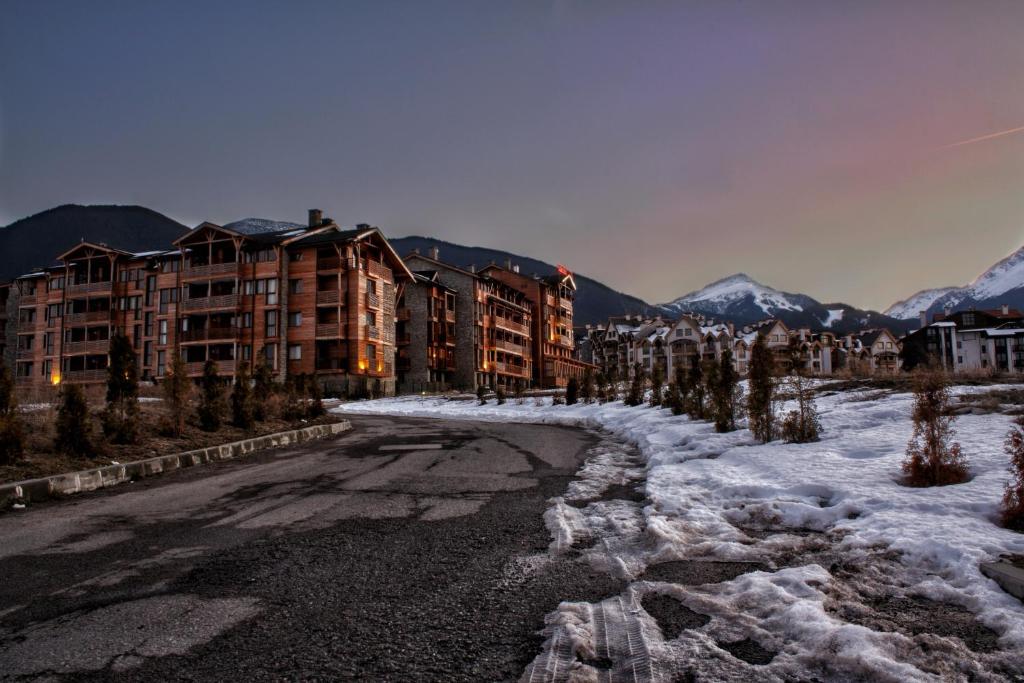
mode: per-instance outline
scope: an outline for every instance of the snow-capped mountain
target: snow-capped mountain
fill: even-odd
[[[886,314],[899,319],[917,319],[921,310],[926,310],[930,314],[947,309],[962,309],[966,307],[975,307],[980,309],[998,308],[1003,304],[1018,308],[1024,306],[1024,246],[985,271],[971,283],[962,287],[952,287],[924,290],[902,301],[896,303],[886,310]]]
[[[823,304],[807,295],[784,292],[759,283],[745,273],[739,273],[714,282],[702,288],[660,306],[670,315],[687,312],[700,313],[706,316],[745,324],[771,317],[782,319],[787,325],[844,332],[875,326],[885,326],[896,332],[904,331],[906,324],[873,311],[864,311],[843,303]]]

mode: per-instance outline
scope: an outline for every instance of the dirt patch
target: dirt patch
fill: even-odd
[[[671,596],[654,593],[649,593],[643,597],[641,602],[643,609],[655,619],[666,640],[676,639],[683,630],[700,628],[710,622],[710,618],[706,615],[693,611]]]
[[[974,614],[958,606],[917,597],[904,598],[896,597],[883,597],[866,600],[862,605],[847,602],[840,605],[837,610],[838,615],[844,620],[879,631],[898,632],[911,637],[921,634],[932,634],[943,637],[960,639],[971,651],[983,653],[998,650],[998,635],[978,622]]]
[[[768,571],[768,566],[757,562],[721,562],[682,560],[666,562],[648,566],[641,578],[648,581],[659,581],[690,586],[724,582],[754,571]]]
[[[773,660],[777,653],[771,651],[764,648],[750,638],[731,643],[718,643],[719,647],[727,651],[738,659],[753,665],[764,665],[768,664]]]

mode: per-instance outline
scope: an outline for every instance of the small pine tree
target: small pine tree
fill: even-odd
[[[60,400],[56,420],[56,432],[55,447],[58,452],[73,456],[92,456],[95,450],[92,440],[92,424],[87,402],[81,387],[76,384],[64,384],[60,393]]]
[[[657,408],[661,407],[663,400],[664,373],[660,366],[656,364],[651,376],[651,387],[650,406]]]
[[[690,395],[687,407],[687,411],[691,418],[700,420],[705,419],[707,415],[706,404],[706,394],[705,381],[703,369],[703,363],[698,357],[692,365],[688,374],[689,378]]]
[[[566,405],[573,405],[577,403],[580,391],[579,390],[579,382],[574,376],[568,380],[566,389],[565,398]]]
[[[585,404],[589,404],[593,403],[595,395],[595,380],[593,371],[589,367],[584,371],[583,380],[580,387],[580,396]]]
[[[609,370],[607,376],[607,381],[608,383],[605,394],[605,400],[608,402],[613,402],[619,399],[619,390],[618,386],[619,382],[619,371],[617,365],[613,365]]]
[[[476,395],[479,401],[479,405],[486,405],[487,403],[486,397],[487,391],[486,387],[483,385],[479,385],[476,391]]]
[[[282,411],[282,417],[288,421],[296,421],[304,418],[306,413],[305,406],[301,398],[300,378],[292,374],[288,374],[286,377],[283,391],[284,399]]]
[[[595,393],[597,401],[602,404],[606,403],[608,399],[607,378],[604,372],[599,371],[595,377]]]
[[[227,410],[224,394],[224,386],[218,373],[217,363],[209,358],[204,364],[201,382],[200,403],[197,410],[200,428],[208,432],[216,431],[220,428]]]
[[[684,398],[677,382],[673,382],[668,385],[664,402],[667,407],[669,407],[673,415],[677,416],[682,415],[685,409]]]
[[[961,451],[959,443],[951,442],[956,433],[952,426],[955,419],[950,410],[950,396],[948,379],[942,370],[919,370],[914,382],[913,435],[907,447],[903,468],[907,484],[913,486],[932,486],[962,483],[968,479],[968,465]]]
[[[738,383],[738,376],[733,366],[731,350],[725,349],[721,355],[720,362],[715,366],[717,370],[713,373],[708,373],[714,377],[709,379],[709,387],[712,398],[712,407],[715,426],[717,432],[727,432],[736,430],[736,403]]]
[[[633,407],[643,404],[646,382],[646,377],[641,363],[636,363],[634,367],[634,372],[630,387],[624,400],[625,405]]]
[[[813,387],[802,371],[798,371],[788,380],[789,392],[795,396],[797,403],[797,409],[789,412],[783,421],[782,430],[783,439],[790,443],[802,443],[815,442],[820,440],[821,426],[814,399]]]
[[[751,348],[751,354],[749,370],[749,393],[747,404],[749,427],[755,438],[766,444],[774,438],[776,429],[776,389],[774,377],[775,365],[773,355],[761,335],[757,336]]]
[[[686,407],[690,392],[689,376],[685,368],[680,365],[674,368],[674,382],[677,388],[683,412],[686,412]]]
[[[257,399],[254,406],[254,419],[258,421],[265,421],[271,417],[268,400],[277,390],[277,386],[274,380],[272,367],[265,353],[261,353],[253,374],[253,392]]]
[[[187,366],[177,351],[173,351],[170,360],[170,364],[165,372],[163,383],[163,392],[166,405],[169,412],[172,429],[174,436],[180,436],[184,429],[186,415],[189,411],[190,397],[192,385],[187,373]]]
[[[315,376],[311,376],[307,382],[309,399],[306,411],[307,418],[314,419],[323,416],[327,412],[323,404],[323,389],[321,383]]]
[[[232,389],[230,397],[232,424],[241,429],[249,430],[254,426],[255,420],[254,399],[248,371],[245,364],[241,364]]]
[[[109,362],[107,370],[107,382],[106,405],[102,422],[104,435],[113,442],[122,444],[133,443],[138,439],[139,410],[138,395],[138,374],[136,358],[130,339],[123,334],[115,334],[109,341]]]
[[[1012,429],[1007,435],[1005,443],[1005,450],[1011,460],[1009,470],[1011,477],[1006,484],[1001,509],[1001,516],[1003,525],[1018,532],[1024,532],[1024,417],[1018,417]]]
[[[25,434],[23,425],[17,410],[17,404],[14,392],[14,382],[9,370],[0,357],[0,464],[11,464],[23,457],[25,445]]]

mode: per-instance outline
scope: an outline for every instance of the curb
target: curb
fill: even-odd
[[[123,464],[111,465],[86,470],[0,485],[0,509],[8,509],[14,501],[38,501],[113,486],[124,482],[207,463],[231,459],[269,448],[294,444],[334,436],[352,429],[351,424],[347,419],[340,422],[286,431],[179,453],[155,457]]]
[[[1024,569],[1004,560],[981,564],[981,572],[986,576],[994,580],[1006,592],[1024,601]]]

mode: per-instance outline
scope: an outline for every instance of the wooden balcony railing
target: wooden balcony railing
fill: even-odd
[[[377,327],[366,325],[365,328],[365,333],[367,339],[376,340],[380,339],[381,335],[380,329]]]
[[[217,367],[217,372],[221,375],[233,373],[235,370],[235,360],[231,359],[227,360],[215,360]],[[202,374],[205,362],[191,362],[186,364],[188,374],[193,375]]]
[[[495,340],[494,345],[495,348],[520,355],[525,355],[526,351],[526,347],[506,340]]]
[[[332,257],[322,257],[317,259],[317,270],[336,270],[341,267],[342,260],[339,256],[334,256]]]
[[[16,351],[16,358],[21,359],[29,359],[33,357],[35,352],[35,348],[18,348]]]
[[[107,370],[105,369],[80,370],[64,372],[62,376],[62,381],[73,383],[98,382],[107,380]]]
[[[315,327],[315,336],[318,338],[338,338],[342,336],[339,322],[334,322],[332,323],[318,323]]]
[[[519,366],[501,362],[493,362],[491,365],[496,372],[521,377],[527,377],[529,373],[527,366]]]
[[[529,331],[526,325],[514,322],[501,316],[492,315],[490,318],[492,325],[498,328],[515,332],[524,335],[528,335]]]
[[[338,304],[340,297],[340,293],[338,289],[331,289],[327,290],[316,291],[316,305],[323,305]]]
[[[375,294],[371,292],[366,292],[366,307],[380,310],[381,307],[381,301],[379,295]]]
[[[109,339],[101,340],[77,341],[65,343],[63,349],[64,354],[106,354],[109,350]]]
[[[66,291],[68,295],[74,295],[87,293],[104,292],[110,291],[113,284],[111,281],[103,281],[101,282],[96,282],[76,284],[71,284],[66,287]]]
[[[102,310],[100,311],[93,311],[74,313],[70,313],[65,316],[65,324],[74,324],[94,322],[108,322],[111,318],[111,310]]]
[[[236,327],[226,326],[214,326],[212,327],[191,329],[180,332],[180,342],[193,342],[215,340],[228,340],[237,339],[240,334],[240,329]]]
[[[228,294],[209,297],[203,297],[186,299],[182,302],[184,310],[199,310],[229,308],[237,308],[239,300],[239,294]]]
[[[182,271],[182,276],[188,278],[208,277],[208,276],[237,273],[239,265],[237,262],[228,262],[224,263],[219,263],[203,265],[189,266]]]

